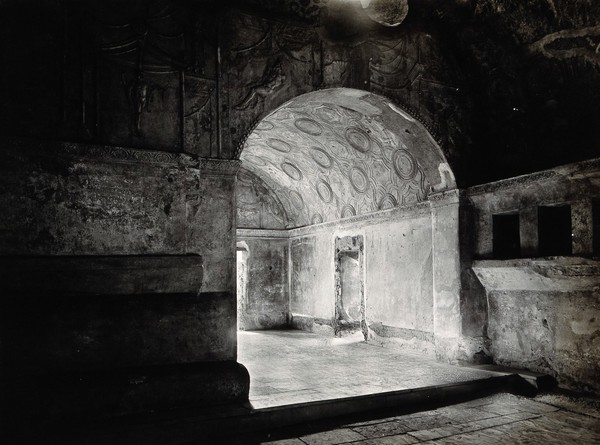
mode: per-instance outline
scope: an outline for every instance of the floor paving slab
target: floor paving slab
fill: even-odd
[[[301,442],[275,442],[276,445],[314,445],[304,438],[316,437],[319,445],[337,444],[370,445],[424,444],[433,445],[511,445],[516,444],[539,445],[570,444],[585,445],[600,445],[600,418],[571,410],[577,403],[576,398],[571,398],[565,405],[568,409],[550,405],[544,401],[556,399],[543,395],[533,400],[510,394],[498,394],[478,400],[476,404],[472,401],[402,416],[394,416],[362,422],[343,424],[336,428],[310,435],[300,436]],[[510,413],[482,419],[469,421],[469,417],[481,407],[488,407],[488,415],[492,411]],[[355,439],[350,432],[366,436],[366,439]],[[580,405],[586,406],[583,400]]]

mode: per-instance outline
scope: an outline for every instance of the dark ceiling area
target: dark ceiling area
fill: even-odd
[[[5,135],[167,150],[217,158],[238,158],[249,134],[260,120],[290,99],[314,90],[343,87],[364,90],[387,98],[419,120],[440,144],[460,187],[500,179],[600,155],[600,136],[596,128],[600,118],[600,3],[592,0],[435,0],[398,2],[393,12],[377,11],[357,0],[231,1],[146,1],[108,2],[59,0],[38,2],[4,0],[0,5],[3,104],[0,114],[0,131]]]

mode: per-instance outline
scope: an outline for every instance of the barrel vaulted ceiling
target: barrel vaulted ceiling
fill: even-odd
[[[415,203],[426,200],[430,192],[455,188],[454,177],[438,145],[422,125],[405,112],[379,96],[355,89],[337,88],[310,93],[294,98],[262,119],[247,139],[241,158],[244,167],[262,179],[282,204],[287,214],[290,228],[320,223]]]

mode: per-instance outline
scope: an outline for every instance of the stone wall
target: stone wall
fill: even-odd
[[[40,142],[23,139],[2,139],[0,150],[0,202],[5,210],[0,215],[3,295],[0,302],[3,323],[1,331],[3,387],[8,395],[2,405],[2,413],[22,419],[38,416],[57,420],[89,418],[207,403],[214,404],[244,401],[248,393],[247,371],[236,363],[235,260],[235,209],[234,190],[237,161],[209,160],[167,152],[81,144]],[[60,374],[58,385],[46,384]],[[40,394],[37,404],[30,399],[36,392]],[[91,396],[95,403],[85,404]]]
[[[238,289],[238,329],[247,330],[286,328],[288,324],[289,304],[289,271],[288,238],[266,238],[238,237],[238,250],[240,242],[244,244],[245,250],[241,252],[245,261],[244,279],[246,283],[243,290]]]
[[[234,177],[210,173],[217,161],[204,161],[185,155],[155,151],[80,144],[41,142],[25,139],[2,139],[0,148],[2,183],[0,202],[5,210],[0,217],[0,252],[5,255],[64,255],[173,254],[202,253],[205,257],[205,278],[202,291],[234,291],[233,246],[235,242],[233,216]]]
[[[493,257],[493,215],[514,213],[519,215],[521,250],[521,257],[538,257],[538,206],[571,205],[571,210],[573,255],[588,257],[592,256],[592,198],[600,196],[600,159],[593,159],[584,162],[563,166],[548,170],[469,188],[467,192],[468,198],[474,210],[473,233],[473,248],[475,257],[488,259]]]
[[[491,342],[490,351],[496,363],[548,373],[556,377],[561,385],[598,392],[600,388],[600,376],[599,307],[600,271],[592,249],[593,234],[592,199],[600,196],[600,169],[598,159],[471,188],[467,192],[474,211],[473,233],[475,255],[481,259],[473,262],[473,269],[486,291],[488,304],[488,319],[487,334]],[[572,256],[540,257],[538,230],[539,225],[537,206],[570,205],[571,227]],[[509,259],[494,259],[493,238],[493,214],[513,213],[519,221],[520,253]]]

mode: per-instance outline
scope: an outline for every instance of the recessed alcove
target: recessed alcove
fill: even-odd
[[[247,310],[238,314],[238,320],[257,319],[251,331],[238,334],[240,361],[248,367],[251,377],[251,398],[274,399],[276,391],[265,395],[273,385],[282,393],[285,389],[264,380],[276,368],[286,367],[285,363],[269,365],[256,363],[257,355],[246,348],[261,348],[261,337],[268,345],[276,336],[289,342],[285,349],[293,356],[294,342],[323,340],[316,357],[297,351],[318,368],[319,355],[337,357],[346,350],[359,355],[362,347],[392,366],[395,360],[405,380],[417,382],[419,371],[402,368],[399,362],[428,362],[437,356],[452,361],[480,352],[482,346],[475,340],[467,344],[460,338],[457,263],[451,246],[458,242],[458,196],[452,171],[437,142],[417,119],[385,98],[360,90],[337,88],[298,96],[265,116],[248,137],[240,157],[242,164],[238,177],[238,242],[245,242],[251,253],[244,270],[250,271],[245,286],[256,289],[253,295],[247,290],[247,308],[260,307],[260,311]],[[348,376],[361,374],[360,362],[355,356],[347,370]],[[398,385],[376,384],[370,390],[381,391],[398,389]],[[281,319],[283,313],[287,320],[277,328],[267,320]],[[304,391],[318,391],[305,382],[295,382]],[[321,378],[316,370],[311,380],[316,384]],[[332,370],[341,385],[345,377]],[[398,379],[377,374],[376,380]],[[295,329],[287,335],[281,328]],[[253,252],[263,251],[259,259]]]

